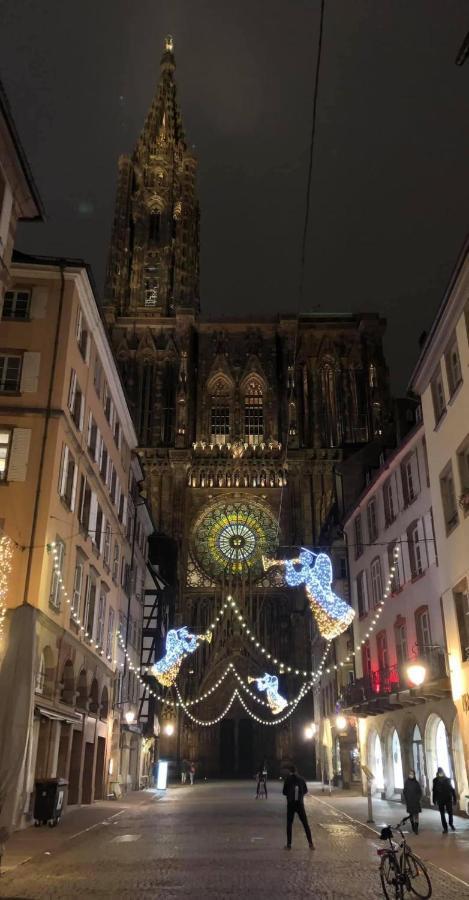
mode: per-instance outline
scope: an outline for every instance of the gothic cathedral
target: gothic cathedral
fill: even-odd
[[[197,161],[185,138],[177,97],[173,43],[166,39],[156,95],[133,154],[119,158],[117,197],[105,294],[105,315],[135,421],[147,478],[147,493],[157,530],[177,542],[178,589],[174,621],[197,634],[204,633],[230,595],[235,599],[249,630],[233,615],[224,615],[210,643],[206,642],[183,665],[178,683],[184,697],[197,697],[217,682],[232,662],[243,681],[270,671],[279,676],[280,693],[295,698],[313,667],[318,637],[303,590],[284,587],[276,570],[264,571],[262,557],[294,556],[300,546],[326,546],[343,510],[356,491],[367,449],[379,444],[390,418],[387,373],[382,348],[383,321],[377,315],[277,315],[257,321],[235,319],[206,320],[201,316],[199,297],[199,209],[196,187]],[[313,696],[310,691],[292,716],[276,727],[266,727],[252,719],[237,699],[219,725],[205,729],[184,716],[178,739],[178,757],[195,760],[202,776],[251,776],[265,757],[273,775],[285,760],[303,758],[303,726],[311,720]],[[200,719],[215,719],[225,707],[237,684],[232,670],[206,702],[192,708]],[[269,710],[244,693],[246,705],[261,719]]]

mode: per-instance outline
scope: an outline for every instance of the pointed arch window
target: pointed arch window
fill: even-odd
[[[212,442],[218,444],[226,444],[230,439],[231,417],[231,393],[229,385],[225,379],[220,378],[214,383],[211,394],[210,419],[210,433]]]
[[[244,429],[245,441],[251,445],[256,445],[262,442],[264,437],[263,395],[262,387],[257,379],[250,379],[246,385],[244,399]]]

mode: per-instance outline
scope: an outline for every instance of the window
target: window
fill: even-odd
[[[22,355],[0,355],[0,392],[18,392],[20,388],[20,382],[22,363]]]
[[[103,370],[101,362],[98,356],[96,356],[94,369],[93,380],[95,390],[99,398],[101,395],[101,391],[103,376]]]
[[[111,540],[111,523],[106,520],[104,532],[103,562],[106,566],[110,566]]]
[[[75,566],[73,589],[71,607],[71,614],[79,618],[84,577],[84,559],[78,551]]]
[[[117,474],[114,466],[112,462],[110,464],[109,490],[112,502],[115,504],[116,502],[117,480]]]
[[[462,381],[462,374],[456,337],[455,334],[445,354],[445,360],[450,397],[454,394],[459,385]]]
[[[80,523],[88,535],[90,520],[91,503],[92,493],[91,488],[85,476],[81,475],[78,516]]]
[[[91,412],[89,414],[88,426],[87,445],[91,456],[94,461],[96,458],[97,447],[98,433],[98,428],[93,416]]]
[[[213,442],[219,444],[224,444],[229,440],[230,430],[230,389],[228,384],[224,379],[219,378],[214,385],[211,400],[210,423],[210,431]]]
[[[96,517],[94,535],[92,535],[92,540],[99,552],[101,551],[101,547],[103,532],[103,512],[101,506],[97,503]]]
[[[420,521],[416,521],[407,529],[407,535],[410,565],[412,578],[417,578],[424,572],[424,552],[423,529]]]
[[[391,594],[398,592],[400,590],[401,584],[399,568],[399,559],[395,559],[394,552],[398,542],[393,541],[388,546],[388,563],[389,573],[391,577],[391,586],[390,584]],[[393,573],[392,570],[393,566],[395,567]]]
[[[368,597],[366,575],[366,571],[361,571],[356,578],[356,587],[358,611],[359,617],[365,616],[368,612]]]
[[[369,679],[371,678],[371,656],[370,643],[367,639],[362,646],[362,664],[363,674],[364,678]]]
[[[409,506],[416,498],[420,489],[417,457],[415,452],[411,452],[401,464],[401,471],[402,483],[405,506]]]
[[[468,436],[458,450],[457,455],[460,480],[461,490],[463,497],[461,502],[465,517],[469,512],[469,436]],[[468,502],[464,499],[464,495],[468,497]]]
[[[369,542],[371,543],[375,541],[377,537],[378,533],[377,522],[377,515],[376,498],[373,497],[369,502],[367,506],[367,518],[368,530]]]
[[[59,494],[68,508],[73,511],[75,504],[76,489],[78,469],[75,460],[68,447],[64,444],[62,455],[62,462],[59,483]]]
[[[46,664],[45,655],[43,651],[41,654],[39,666],[38,670],[36,674],[35,687],[35,692],[43,695],[46,678]]]
[[[60,609],[60,596],[63,567],[65,552],[65,543],[59,538],[57,538],[53,550],[52,561],[53,559],[53,569],[50,592],[49,599],[49,605],[56,611]]]
[[[88,363],[89,359],[89,351],[90,337],[86,321],[81,309],[79,308],[77,318],[76,337],[80,353],[84,361]]]
[[[96,642],[102,649],[104,642],[104,631],[106,610],[107,594],[105,586],[101,583],[98,605],[96,636]]]
[[[116,416],[114,424],[114,438],[117,448],[120,449],[121,445],[121,430],[120,423],[117,417],[118,416]]]
[[[108,659],[112,659],[114,648],[114,632],[115,614],[114,610],[111,606],[109,609],[108,622],[106,645],[105,651]]]
[[[262,442],[264,429],[263,412],[263,398],[262,389],[260,385],[256,380],[252,380],[247,384],[245,393],[244,404],[244,432],[246,442],[252,445],[255,445]]]
[[[453,593],[456,611],[462,660],[465,661],[469,660],[469,598],[467,586],[467,582],[465,580],[454,589]]]
[[[91,568],[88,580],[84,616],[84,620],[85,636],[92,638],[94,631],[94,622],[96,601],[97,583],[95,570]]]
[[[84,398],[78,381],[76,372],[72,368],[71,375],[69,393],[68,406],[73,420],[77,428],[81,431],[83,427],[84,407]]]
[[[27,290],[20,289],[20,290],[5,291],[2,317],[5,319],[17,319],[21,320],[28,319],[29,315],[31,293]]]
[[[112,575],[113,580],[117,583],[118,579],[119,571],[120,549],[117,541],[115,541],[114,546],[113,560]]]
[[[372,592],[373,606],[376,608],[383,599],[383,586],[381,560],[378,556],[371,562],[371,576]]]
[[[452,466],[450,461],[440,475],[440,486],[444,516],[447,535],[457,526],[459,520],[458,511],[456,499]]]
[[[108,476],[108,451],[103,441],[102,444],[101,452],[100,469],[100,474],[103,481],[107,484]]]
[[[416,634],[419,655],[424,655],[428,652],[432,645],[432,642],[428,607],[424,606],[417,610],[415,614]]]
[[[383,487],[383,500],[384,504],[385,526],[387,527],[396,519],[393,489],[392,478],[389,478],[385,483]]]
[[[441,369],[439,364],[437,370],[434,375],[431,382],[431,390],[434,410],[435,424],[436,426],[446,411],[446,404]]]
[[[362,527],[361,516],[359,513],[354,520],[355,553],[355,559],[359,558],[363,552],[363,546]]]
[[[396,621],[394,628],[397,663],[399,667],[403,666],[407,661],[408,657],[407,642],[407,634],[406,621],[400,616]]]
[[[382,631],[377,634],[376,641],[377,641],[378,665],[380,670],[387,670],[389,666],[388,650],[387,641],[387,635],[386,631]]]
[[[0,482],[7,479],[8,466],[10,450],[12,438],[12,429],[2,429],[0,432]]]
[[[109,424],[111,424],[113,408],[112,400],[108,384],[105,381],[104,386],[103,403],[105,416]]]

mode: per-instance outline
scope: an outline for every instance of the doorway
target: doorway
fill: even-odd
[[[221,721],[220,732],[220,773],[221,777],[233,778],[235,773],[235,724],[233,719],[225,719]]]
[[[104,783],[105,750],[106,741],[104,737],[98,737],[95,775],[94,792],[94,800],[104,799],[103,787]]]
[[[252,778],[254,773],[253,752],[253,723],[251,719],[239,719],[238,728],[238,777],[247,778]]]
[[[94,747],[94,743],[87,741],[85,745],[84,763],[83,770],[82,802],[85,804],[91,804],[93,799],[93,769]]]
[[[73,730],[71,754],[70,760],[69,775],[68,800],[69,805],[79,803],[79,798],[80,769],[81,767],[82,731]]]

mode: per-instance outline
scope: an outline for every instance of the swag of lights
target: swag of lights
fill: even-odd
[[[176,690],[179,701],[177,705],[181,707],[186,715],[196,724],[203,727],[212,727],[220,722],[227,714],[231,708],[235,699],[238,699],[244,709],[251,718],[259,724],[267,726],[276,726],[290,717],[300,701],[306,693],[308,688],[304,685],[295,701],[291,706],[288,712],[274,720],[268,720],[260,718],[250,710],[236,687],[228,703],[219,716],[209,720],[204,720],[197,717],[189,711],[176,685]]]
[[[11,573],[13,549],[12,541],[6,536],[0,537],[0,636],[3,631],[6,609],[6,597],[8,592],[9,578]]]

